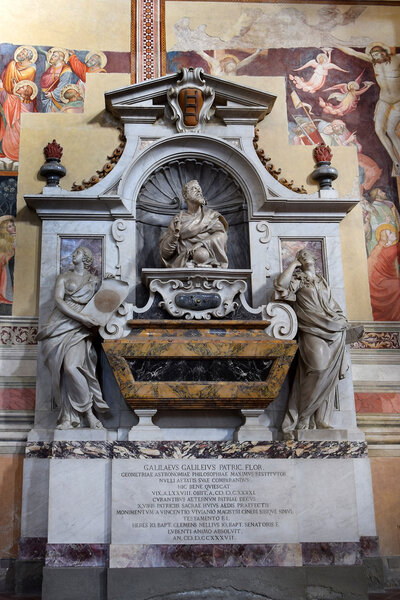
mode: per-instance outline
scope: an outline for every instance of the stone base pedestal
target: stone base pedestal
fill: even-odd
[[[26,461],[50,460],[49,485],[48,538],[42,540],[40,559],[45,558],[43,600],[151,600],[246,600],[293,599],[314,598],[320,600],[339,598],[366,599],[367,580],[362,567],[364,559],[378,556],[369,467],[365,442],[349,441],[199,441],[113,440],[116,434],[110,432],[108,439],[78,439],[28,443]],[[27,560],[16,571],[20,591],[28,592]],[[36,557],[32,549],[35,538],[20,543],[20,557]],[[93,435],[86,431],[80,437]]]
[[[339,598],[358,600],[368,600],[368,582],[366,572],[363,566],[332,566],[321,567],[266,567],[254,569],[245,567],[219,569],[181,568],[131,569],[111,569],[105,570],[92,568],[58,569],[45,568],[43,584],[43,600],[118,600],[208,600],[289,600],[302,600],[306,598],[322,600],[333,600]]]
[[[140,421],[132,427],[128,435],[128,439],[131,441],[148,440],[154,440],[159,441],[164,439],[163,433],[161,429],[153,423],[153,418],[158,411],[154,409],[138,409],[134,411]]]
[[[15,594],[40,594],[42,586],[42,582],[44,563],[45,563],[44,559],[40,560],[24,560],[18,559],[15,563]]]
[[[321,441],[356,441],[358,442],[365,441],[365,434],[360,430],[356,429],[352,430],[346,429],[310,429],[306,430],[297,430],[293,432],[294,439],[298,441],[310,441],[314,442]]]
[[[276,438],[276,433],[272,430],[259,422],[259,418],[264,412],[263,410],[251,409],[242,409],[241,412],[244,418],[244,422],[234,434],[234,440],[240,442],[245,441],[258,440],[271,441]]]
[[[105,568],[99,567],[83,568],[85,567],[65,568],[55,568],[45,567],[43,571],[43,579],[42,596],[43,600],[108,600],[107,587],[107,572]]]

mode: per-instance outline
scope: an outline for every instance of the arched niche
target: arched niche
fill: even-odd
[[[140,283],[140,275],[143,268],[162,268],[158,247],[158,241],[174,215],[186,207],[182,194],[182,185],[193,179],[198,179],[208,206],[222,214],[229,225],[228,242],[228,252],[229,268],[236,269],[251,268],[252,260],[249,239],[249,222],[253,213],[266,197],[264,186],[256,171],[242,153],[238,152],[231,144],[205,136],[184,134],[155,143],[142,154],[125,173],[120,185],[119,192],[128,207],[131,202],[131,209],[136,218],[136,279]],[[138,282],[136,297],[138,303],[144,302],[147,294]]]

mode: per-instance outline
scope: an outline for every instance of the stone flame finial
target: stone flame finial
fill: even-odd
[[[323,142],[322,142],[316,146],[313,151],[313,156],[316,163],[316,167],[310,176],[319,183],[320,190],[332,190],[332,181],[338,178],[338,172],[331,164],[331,160],[333,155],[331,149]]]
[[[326,142],[322,142],[316,146],[313,151],[313,156],[316,163],[323,162],[330,162],[332,159],[333,154],[332,153],[331,148],[324,143]]]
[[[47,144],[47,146],[43,149],[46,161],[40,169],[39,174],[46,179],[46,187],[57,187],[59,184],[60,178],[64,177],[66,173],[66,169],[60,162],[63,152],[63,148],[53,138],[53,141]]]
[[[43,149],[45,156],[46,160],[53,159],[60,160],[62,156],[63,152],[63,149],[60,144],[57,143],[55,139],[53,139],[53,141],[48,143],[46,147]]]

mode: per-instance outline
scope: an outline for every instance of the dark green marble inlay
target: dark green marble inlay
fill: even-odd
[[[159,382],[178,381],[191,382],[214,381],[239,382],[258,382],[265,381],[269,373],[273,361],[264,359],[225,359],[221,358],[183,359],[147,359],[129,359],[128,363],[135,381],[148,382]]]

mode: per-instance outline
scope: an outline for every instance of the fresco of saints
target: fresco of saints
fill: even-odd
[[[68,59],[68,53],[65,49],[53,47],[47,53],[47,62],[49,66],[45,72],[41,75],[40,83],[42,90],[42,99],[43,112],[59,112],[62,108],[63,104],[61,98],[61,91],[64,86],[70,83],[73,83],[74,75],[70,67],[67,63]]]
[[[88,52],[85,58],[85,63],[79,60],[74,51],[70,51],[70,54],[68,62],[72,70],[82,82],[86,83],[86,73],[106,73],[105,67],[107,63],[107,58],[104,53],[100,51],[92,52]]]
[[[365,52],[359,52],[349,48],[340,46],[339,49],[346,54],[354,56],[364,61],[372,63],[380,93],[375,109],[374,119],[375,123],[375,130],[379,139],[393,161],[394,173],[396,176],[400,176],[400,139],[398,136],[398,127],[400,123],[400,54],[392,54],[391,49],[386,45],[380,42],[374,42],[367,47]]]
[[[355,110],[356,109],[361,95],[365,93],[375,82],[364,81],[360,89],[360,83],[363,72],[355,79],[357,80],[339,84],[324,89],[323,91],[337,90],[339,91],[330,94],[327,102],[321,97],[319,97],[319,105],[323,108],[323,112],[329,114],[341,117]],[[338,100],[338,104],[335,105],[328,101],[332,99]]]
[[[379,166],[373,159],[362,152],[362,147],[356,136],[355,132],[350,132],[347,127],[344,121],[336,119],[329,123],[325,121],[320,121],[318,126],[320,134],[327,145],[334,146],[356,146],[360,176],[360,190],[361,194],[370,189],[382,175],[382,170]]]
[[[27,80],[34,81],[36,72],[36,67],[34,63],[37,61],[37,51],[31,46],[19,46],[14,53],[14,59],[8,63],[1,74],[2,86],[8,94],[12,94],[14,89],[15,84],[23,80]]]
[[[30,113],[37,112],[36,103],[36,98],[38,91],[36,84],[32,81],[28,80],[22,80],[14,85],[13,93],[7,93],[0,80],[0,100],[3,110],[0,119],[0,131],[1,151],[0,156],[5,157],[15,162],[19,160],[19,152],[21,121],[21,115],[24,113]]]
[[[376,236],[376,232],[380,226],[386,223],[391,225],[399,235],[400,229],[400,216],[394,204],[389,199],[387,195],[383,189],[376,187],[369,194],[369,201],[365,198],[362,199],[361,204],[363,212],[364,227],[366,242],[367,254],[370,255],[378,242],[378,238]]]
[[[83,93],[79,85],[75,84],[68,84],[62,88],[60,96],[61,96],[61,100],[65,103],[60,112],[78,113],[82,113],[84,110],[84,102]]]
[[[295,70],[296,71],[304,70],[309,67],[313,68],[314,72],[310,78],[306,81],[300,76],[290,74],[289,77],[295,86],[299,89],[312,94],[323,87],[330,70],[336,70],[344,72],[349,72],[331,62],[331,57],[332,49],[328,48],[323,50],[323,52],[317,55],[316,59],[311,60]]]

